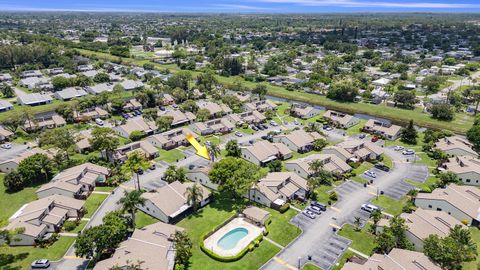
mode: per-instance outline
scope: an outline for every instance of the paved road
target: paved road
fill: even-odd
[[[339,196],[339,200],[334,206],[323,213],[313,221],[300,214],[292,219],[291,223],[300,227],[303,231],[301,235],[294,241],[263,266],[260,269],[265,270],[297,269],[308,262],[313,263],[326,270],[331,269],[347,248],[349,244],[348,240],[338,236],[334,231],[334,228],[339,228],[344,224],[353,222],[354,217],[359,216],[365,224],[368,219],[368,215],[359,209],[362,204],[368,202],[376,196],[377,190],[386,192],[392,189],[396,191],[398,183],[402,183],[405,176],[409,174],[415,164],[405,162],[404,158],[389,150],[384,153],[391,156],[394,161],[394,168],[389,172],[369,186],[365,188],[360,184],[348,181],[335,188]]]
[[[27,145],[17,144],[12,143],[11,145],[12,145],[11,149],[8,149],[0,148],[0,162],[3,162],[14,158],[17,157],[26,151],[27,151],[28,147]]]

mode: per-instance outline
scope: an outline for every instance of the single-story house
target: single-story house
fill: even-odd
[[[158,147],[163,149],[168,150],[181,146],[186,146],[189,144],[186,138],[186,134],[191,134],[195,138],[199,137],[188,128],[179,128],[173,130],[167,131],[160,134],[155,134],[150,136],[145,139],[156,147]]]
[[[65,126],[66,122],[64,118],[59,115],[55,114],[51,115],[47,115],[49,116],[39,118],[34,121],[28,120],[26,120],[24,125],[23,127],[25,131],[29,132],[37,130],[47,129],[51,129]]]
[[[146,139],[141,141],[133,142],[123,146],[118,147],[118,148],[109,154],[112,155],[107,158],[116,163],[121,163],[127,160],[130,153],[135,151],[139,151],[144,154],[147,159],[151,160],[159,156],[159,152],[157,148],[148,141]],[[106,157],[107,153],[106,152],[102,152],[102,156]]]
[[[164,116],[170,116],[174,119],[171,125],[173,127],[181,126],[179,125],[191,124],[195,121],[196,117],[193,113],[186,111],[188,112],[183,112],[179,110],[160,111],[160,109],[157,114],[159,117]]]
[[[273,140],[275,142],[280,142],[286,145],[290,150],[301,153],[305,153],[313,150],[313,142],[318,139],[324,139],[324,137],[317,132],[307,132],[301,129],[299,130],[295,130],[288,134],[279,135],[274,137]]]
[[[261,101],[257,101],[246,103],[243,106],[243,108],[247,111],[252,111],[256,110],[260,112],[264,112],[270,110],[276,110],[277,106],[275,103],[270,100],[259,100]]]
[[[243,215],[250,220],[262,226],[265,225],[265,224],[270,217],[270,213],[267,211],[262,209],[255,206],[250,206],[246,208],[242,211]]]
[[[295,105],[291,110],[291,114],[296,117],[298,117],[304,119],[308,119],[316,116],[320,114],[321,110],[313,107],[311,106],[307,106]]]
[[[56,151],[52,150],[44,150],[40,148],[34,148],[25,151],[18,155],[2,161],[0,163],[0,172],[7,173],[16,170],[20,162],[25,159],[35,154],[39,153],[44,154],[51,158],[55,157]]]
[[[336,126],[343,128],[349,128],[359,123],[360,119],[354,116],[336,111],[329,110],[321,117]]]
[[[205,101],[199,101],[198,100],[197,105],[199,109],[205,109],[209,111],[210,113],[210,118],[215,118],[223,116],[232,113],[232,111],[227,105],[223,104],[218,104],[213,102]]]
[[[12,230],[23,228],[23,231],[14,236],[15,241],[11,241],[10,245],[15,246],[33,246],[46,237],[51,233],[59,232],[65,221],[69,219],[74,219],[78,220],[83,216],[84,210],[84,201],[71,198],[60,195],[51,195],[51,196],[39,199],[22,206],[15,214],[10,217],[9,224],[3,229]],[[0,243],[3,241],[0,238]]]
[[[263,114],[258,111],[254,110],[254,111],[245,112],[236,114],[231,114],[226,116],[229,121],[238,126],[245,124],[245,123],[250,124],[256,124],[264,122],[266,118]]]
[[[174,236],[177,231],[182,231],[185,229],[172,225],[158,222],[139,229],[135,229],[132,235],[126,240],[120,243],[118,247],[110,258],[99,261],[94,266],[93,270],[109,270],[114,268],[125,269],[129,269],[132,263],[141,262],[141,269],[170,270],[174,269],[176,249],[175,248]]]
[[[341,148],[353,155],[350,159],[355,159],[359,161],[371,160],[375,160],[380,158],[384,151],[382,147],[378,146],[373,143],[359,140],[348,140],[338,144],[334,147],[330,148],[329,146],[322,151],[325,153],[337,154],[337,151],[333,151],[336,149]],[[341,158],[343,159],[343,153],[338,153]]]
[[[477,187],[467,186],[460,186],[455,184],[451,184],[444,188],[438,188],[429,193],[418,193],[415,199],[415,205],[418,207],[429,210],[444,211],[458,220],[472,226],[476,226],[480,225],[480,199],[480,191]]]
[[[218,188],[218,184],[216,184],[210,181],[209,175],[210,169],[211,171],[211,166],[206,166],[204,167],[197,167],[187,172],[186,177],[193,182],[196,182],[202,185],[212,189],[217,190]]]
[[[140,81],[136,80],[126,80],[120,83],[122,86],[126,91],[137,90],[144,88],[145,85]]]
[[[235,127],[235,125],[225,118],[221,118],[219,119],[215,119],[204,122],[199,122],[193,123],[190,127],[194,132],[198,134],[203,136],[206,135],[219,133],[224,134],[229,133],[233,131]]]
[[[137,207],[142,211],[166,223],[172,223],[189,214],[192,208],[192,205],[187,204],[187,188],[195,184],[190,182],[182,183],[178,181],[174,182],[159,188],[153,192],[147,192],[142,194],[142,196],[145,200],[145,205]],[[198,185],[202,190],[203,197],[199,206],[202,207],[209,203],[211,194],[208,189],[200,185]]]
[[[29,93],[31,94],[19,95],[17,98],[17,103],[21,105],[25,105],[34,106],[43,105],[52,103],[52,99],[49,95],[37,93]]]
[[[469,156],[474,158],[479,156],[477,152],[473,150],[473,145],[465,138],[455,135],[456,136],[441,138],[435,143],[434,148],[435,148],[444,152],[450,156]]]
[[[248,197],[249,199],[268,207],[278,207],[292,200],[298,199],[299,200],[304,200],[309,192],[307,181],[298,175],[292,172],[274,172],[268,174],[264,178],[260,179],[256,185],[249,190]]]
[[[103,119],[107,118],[109,116],[109,112],[99,107],[95,107],[82,111],[83,112],[74,111],[73,114],[74,120],[78,122],[79,121],[87,121],[98,118]]]
[[[8,140],[9,138],[13,137],[14,133],[0,126],[0,142],[3,142]]]
[[[468,156],[455,156],[457,157],[452,157],[440,167],[440,171],[447,172],[445,171],[451,172],[458,176],[458,177],[465,185],[469,185],[480,186],[480,159]]]
[[[147,121],[142,117],[135,117],[137,118],[128,119],[125,124],[118,126],[113,128],[116,134],[120,136],[125,138],[129,138],[130,134],[134,131],[138,131],[142,132],[147,135],[151,135],[152,134],[158,129],[154,121]]]
[[[285,145],[281,143],[271,143],[267,141],[262,140],[254,143],[253,145],[241,148],[241,154],[242,158],[253,163],[257,165],[263,166],[272,161],[277,159],[284,160],[292,157],[292,151]]]
[[[91,86],[87,86],[85,90],[91,94],[97,95],[103,92],[112,92],[114,87],[114,84],[110,83],[100,83],[102,84],[98,84]]]
[[[13,105],[9,102],[5,100],[0,100],[0,112],[3,112],[8,111],[13,109]]]
[[[64,101],[68,101],[74,98],[79,98],[88,95],[88,93],[84,90],[80,88],[69,87],[71,88],[66,88],[60,91],[55,92],[54,96],[58,99]]]
[[[399,216],[404,219],[407,227],[406,234],[407,239],[412,243],[417,251],[423,251],[424,240],[431,235],[436,235],[442,238],[448,236],[451,229],[458,225],[466,228],[462,223],[446,213],[441,211],[435,211],[419,208],[412,213],[403,213]],[[389,226],[389,219],[381,219],[377,226],[377,232],[381,232],[385,226]]]
[[[335,174],[339,175],[343,174],[352,170],[352,168],[344,161],[335,155],[331,154],[314,154],[305,157],[285,162],[285,166],[288,171],[294,172],[304,178],[310,177],[313,172],[310,168],[310,163],[314,161],[314,160],[318,160],[322,162],[324,170],[328,171]]]
[[[371,120],[368,120],[363,129],[367,132],[383,136],[384,137],[389,140],[396,140],[400,135],[400,134],[402,127],[386,122],[373,119],[369,119]]]

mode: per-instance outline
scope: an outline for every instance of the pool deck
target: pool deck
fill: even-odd
[[[248,222],[241,217],[234,219],[228,223],[206,239],[205,238],[204,244],[206,248],[212,251],[216,254],[220,256],[226,257],[235,256],[245,248],[256,238],[264,231],[264,228],[261,228]],[[248,234],[244,237],[238,241],[237,245],[233,249],[225,250],[218,246],[218,241],[226,234],[232,230],[237,228],[244,228],[248,230]]]

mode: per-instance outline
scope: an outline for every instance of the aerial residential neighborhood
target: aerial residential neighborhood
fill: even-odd
[[[27,1],[0,1],[0,269],[111,270],[119,269],[192,270],[362,270],[480,270],[480,5],[471,1],[334,1],[230,1],[115,1]]]

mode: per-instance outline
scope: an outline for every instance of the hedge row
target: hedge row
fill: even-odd
[[[256,238],[240,252],[237,255],[228,257],[224,257],[219,255],[208,249],[204,246],[204,241],[201,242],[200,246],[201,250],[205,253],[210,257],[218,261],[223,262],[232,262],[240,260],[248,251],[253,251],[256,246],[257,248],[259,244],[263,239],[263,234],[261,234]]]

